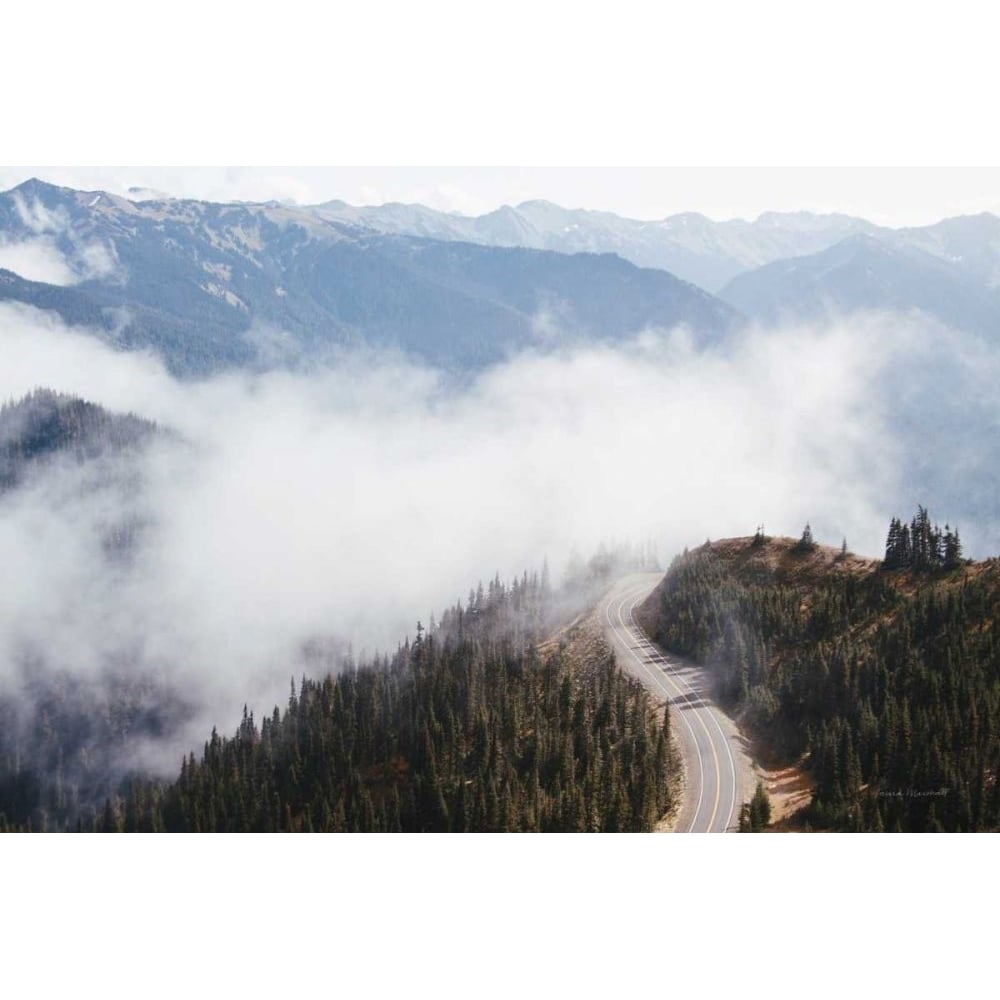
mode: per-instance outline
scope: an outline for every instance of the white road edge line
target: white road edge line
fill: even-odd
[[[648,664],[634,652],[629,643],[630,638],[627,629],[623,638],[611,617],[612,598],[608,603],[605,610],[609,627],[621,638],[626,649],[637,663],[648,675],[663,693],[667,700],[666,711],[670,712],[670,705],[673,699],[671,692],[666,686],[660,676],[649,668]],[[687,832],[692,832],[699,813],[700,813],[704,790],[704,765],[701,752],[691,726],[685,714],[678,710],[678,714],[689,732],[692,744],[695,750],[699,766],[699,794],[698,801],[690,822]],[[677,694],[682,693],[672,678],[667,674],[667,679]],[[620,609],[628,595],[619,604],[619,619],[621,620]]]
[[[711,705],[706,704],[705,708],[724,744],[729,758],[731,773],[731,807],[726,823],[726,830],[728,830],[731,823],[736,806],[736,766],[729,740],[718,721],[716,713]],[[634,625],[632,611],[638,601],[638,597],[629,608],[629,621]],[[644,636],[644,642],[658,652],[657,647],[649,639]],[[681,677],[677,679],[688,688],[688,694],[695,694]]]
[[[704,720],[700,706],[694,706],[693,713],[706,737],[711,750],[715,771],[716,780],[715,795],[712,811],[708,820],[706,832],[711,832],[718,812],[722,777],[718,754],[714,740]],[[622,610],[626,602],[635,591],[629,591],[618,606],[618,618],[626,632],[635,644],[642,648],[651,645],[644,635],[638,636],[634,635],[633,626],[626,624],[622,616]],[[693,695],[693,691],[685,684],[686,692],[681,690],[682,679],[671,676],[671,681],[678,688],[679,693]],[[630,605],[629,614],[632,620],[632,610],[640,599],[637,595]],[[679,714],[683,713],[683,709],[678,709]],[[660,671],[666,675],[668,671]]]

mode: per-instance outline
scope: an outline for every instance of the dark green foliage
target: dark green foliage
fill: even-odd
[[[506,586],[497,580],[445,614],[436,630],[419,628],[416,640],[401,647],[391,659],[292,687],[286,708],[259,722],[247,712],[232,739],[213,732],[199,759],[192,754],[183,762],[179,778],[168,787],[137,783],[95,823],[97,830],[255,831],[647,831],[670,808],[669,779],[675,771],[668,724],[661,723],[645,691],[618,671],[611,656],[572,670],[559,652],[542,661],[533,648],[543,613],[544,589],[537,575]]]
[[[811,552],[816,549],[816,544],[814,540],[810,524],[808,522],[804,529],[801,537],[796,547],[797,551],[803,553]]]
[[[959,567],[962,562],[962,550],[959,535],[946,524],[944,532],[936,525],[932,526],[926,508],[919,506],[917,512],[909,525],[905,525],[897,518],[891,519],[882,568],[889,570],[907,568],[920,572],[929,572],[942,569],[952,570]]]
[[[759,832],[769,825],[771,818],[771,806],[768,794],[762,782],[758,782],[753,796],[748,807],[748,817],[751,832]]]
[[[738,831],[742,833],[761,832],[769,825],[771,816],[771,806],[769,797],[762,782],[758,782],[752,799],[741,806]]]
[[[744,710],[751,725],[791,759],[802,755],[817,784],[808,817],[813,826],[847,830],[980,830],[1000,828],[1000,646],[993,636],[1000,606],[1000,565],[995,560],[953,572],[844,572],[834,560],[828,573],[805,581],[790,579],[759,562],[740,564],[711,550],[699,550],[675,561],[659,594],[658,640],[667,647],[711,666],[725,699]],[[918,540],[929,536],[918,523]]]

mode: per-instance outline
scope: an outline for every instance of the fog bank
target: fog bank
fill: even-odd
[[[77,674],[95,676],[114,657],[187,684],[205,706],[196,724],[233,728],[244,701],[266,713],[302,666],[297,653],[309,637],[334,635],[352,643],[356,651],[392,648],[421,619],[466,595],[478,580],[538,567],[547,556],[556,579],[574,550],[588,556],[601,540],[655,538],[662,560],[709,537],[751,534],[760,522],[773,534],[798,534],[808,519],[818,540],[880,556],[888,518],[924,502],[942,523],[976,511],[976,523],[959,522],[970,554],[988,554],[998,545],[991,455],[1000,406],[993,396],[997,364],[986,346],[912,317],[870,316],[816,326],[752,331],[730,346],[696,354],[684,331],[648,331],[625,345],[523,354],[458,386],[432,369],[362,352],[323,369],[178,382],[150,355],[121,353],[36,311],[4,304],[0,308],[0,398],[15,398],[40,385],[152,419],[180,434],[158,443],[144,459],[140,494],[116,486],[80,492],[80,468],[63,465],[0,501],[0,555],[10,580],[0,603],[0,680],[15,685],[26,647],[44,649],[47,660]],[[148,525],[128,566],[110,565],[99,556],[99,537],[109,520],[137,507]]]

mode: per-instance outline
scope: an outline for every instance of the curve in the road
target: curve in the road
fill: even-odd
[[[736,807],[736,778],[737,768],[730,742],[719,723],[716,711],[710,706],[705,706],[704,711],[699,711],[696,716],[704,728],[704,716],[707,715],[719,739],[712,738],[712,749],[719,779],[716,786],[717,798],[724,779],[719,767],[718,748],[720,744],[725,749],[730,791],[730,804],[723,830],[729,830]],[[648,652],[654,663],[661,666],[666,673],[671,666],[669,658],[636,627],[633,616],[634,607],[643,598],[639,597],[631,602],[628,612],[628,623],[631,634],[638,636],[643,649]],[[700,697],[702,693],[694,691],[681,676],[671,678],[684,696]]]
[[[691,705],[691,700],[700,696],[674,668],[674,664],[636,626],[633,615],[635,606],[649,593],[649,585],[641,585],[610,599],[604,610],[608,624],[639,669],[641,677],[647,680],[647,685],[678,709],[675,714],[681,720],[698,764],[697,786],[697,800],[686,832],[723,832],[730,829],[737,803],[736,790],[736,765],[729,742],[710,705],[697,705],[684,709],[678,702],[686,699]],[[706,786],[711,800],[711,811],[707,818],[702,817],[709,804],[705,802]],[[722,800],[722,788],[728,786],[728,804]],[[694,727],[689,718],[694,715]],[[720,754],[720,743],[725,753]]]

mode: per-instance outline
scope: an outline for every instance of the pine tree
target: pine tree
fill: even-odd
[[[738,831],[741,833],[748,833],[753,832],[751,820],[749,803],[743,803],[740,810]]]
[[[816,548],[810,524],[807,522],[800,539],[796,546],[796,550],[800,552],[811,552]]]
[[[943,547],[943,565],[946,570],[952,570],[958,568],[962,563],[962,548],[959,536],[958,529],[952,531],[946,523]]]
[[[905,565],[906,559],[902,524],[898,518],[892,517],[886,542],[885,557],[883,563],[883,567],[888,570],[897,569]]]
[[[771,804],[763,783],[759,781],[749,805],[749,814],[751,830],[755,832],[761,831],[770,823],[771,815]]]

